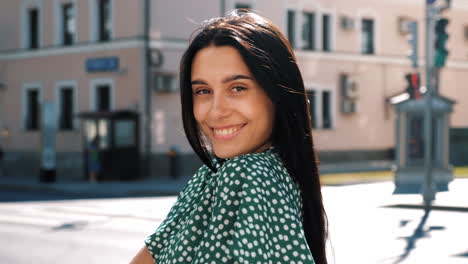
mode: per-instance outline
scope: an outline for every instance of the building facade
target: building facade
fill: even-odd
[[[405,74],[414,71],[408,58],[407,21],[416,21],[419,26],[420,73],[424,73],[424,1],[344,0],[279,0],[275,1],[263,0],[210,0],[182,1],[148,0],[150,9],[146,5],[146,0],[20,0],[2,2],[0,10],[0,143],[7,153],[5,161],[9,174],[35,178],[40,167],[42,151],[41,106],[46,102],[54,104],[57,110],[56,125],[57,180],[62,181],[83,179],[84,164],[83,149],[86,145],[83,124],[76,114],[83,112],[133,111],[139,113],[141,122],[138,137],[141,154],[150,153],[151,168],[144,177],[165,177],[171,174],[169,153],[176,152],[183,165],[183,174],[192,173],[199,164],[184,136],[180,112],[178,77],[179,62],[192,34],[206,19],[219,16],[236,8],[250,8],[273,21],[289,39],[295,50],[311,104],[316,147],[323,162],[356,159],[392,159],[395,142],[395,112],[388,99],[406,89]],[[450,53],[448,62],[441,72],[440,94],[457,101],[449,123],[452,128],[468,129],[468,90],[464,87],[468,81],[468,17],[468,3],[455,0],[452,7],[443,15],[450,19],[448,48]]]

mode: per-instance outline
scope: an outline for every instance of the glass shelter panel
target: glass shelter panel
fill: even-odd
[[[118,147],[131,147],[135,146],[136,142],[135,127],[135,122],[132,120],[117,120],[119,121],[115,121],[115,146]]]
[[[423,166],[425,157],[425,138],[424,127],[425,127],[423,115],[412,115],[414,116],[409,116],[407,125],[408,129],[407,151],[408,159],[408,165]],[[437,162],[438,152],[440,148],[436,141],[439,133],[437,118],[433,118],[432,123],[433,130],[432,131],[432,161]]]

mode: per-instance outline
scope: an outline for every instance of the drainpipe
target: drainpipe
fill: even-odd
[[[150,45],[151,6],[150,0],[144,0],[144,62],[145,81],[144,94],[144,137],[144,166],[143,170],[144,174],[144,177],[151,177],[151,136],[152,120],[151,116],[152,102],[151,93],[152,81],[151,75],[152,73],[150,55],[151,50]]]
[[[226,11],[225,5],[226,7],[226,1],[224,0],[220,0],[220,8],[221,16],[224,16]]]

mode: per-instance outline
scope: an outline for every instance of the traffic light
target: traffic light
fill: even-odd
[[[447,49],[446,48],[446,43],[449,37],[448,33],[446,32],[446,28],[449,22],[449,20],[445,18],[440,18],[442,19],[437,20],[435,26],[435,46],[434,63],[435,67],[440,68],[444,66],[446,61],[446,59],[449,53]]]
[[[409,29],[409,33],[408,42],[409,43],[411,48],[410,53],[411,54],[407,57],[411,60],[412,64],[412,67],[417,68],[418,68],[418,26],[417,22],[413,21],[411,23],[410,21],[408,25]]]
[[[421,95],[419,87],[420,87],[420,77],[419,73],[409,73],[405,75],[405,77],[407,81],[407,87],[406,92],[410,95],[410,99],[414,99],[418,100],[421,99]]]

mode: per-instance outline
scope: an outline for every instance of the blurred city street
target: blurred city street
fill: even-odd
[[[127,263],[143,244],[143,239],[155,229],[165,217],[177,196],[110,198],[85,198],[81,195],[28,190],[30,191],[18,191],[1,191],[0,197],[0,263],[16,264],[35,263]],[[421,195],[392,195],[394,187],[392,182],[384,182],[323,187],[324,201],[329,219],[331,245],[329,249],[330,263],[468,263],[468,225],[468,206],[468,179],[456,179],[450,186],[450,192],[438,193],[432,209],[426,215],[421,205]]]
[[[250,62],[240,53],[251,74],[250,80],[272,79],[263,89],[273,99],[275,114],[288,108],[288,97],[297,87],[309,112],[303,116],[305,107],[290,107],[301,112],[285,112],[290,125],[302,118],[312,129],[301,136],[312,138],[323,188],[323,198],[329,221],[329,263],[348,264],[449,264],[468,263],[468,0],[383,1],[367,0],[348,1],[336,0],[219,0],[165,0],[21,0],[0,2],[0,161],[0,264],[128,263],[143,245],[145,237],[155,231],[192,175],[202,164],[192,138],[197,134],[200,142],[206,143],[204,132],[199,133],[201,122],[194,118],[194,100],[183,94],[193,94],[195,80],[185,81],[183,72],[192,72],[192,62],[184,64],[184,59],[198,57],[184,55],[202,27],[214,19],[236,11],[239,16],[252,12],[268,19],[280,30],[294,56],[276,62],[274,54],[262,53],[254,38],[248,41],[252,55],[270,60],[273,66]],[[235,107],[229,103],[219,103],[226,118],[221,125],[209,124],[217,130],[232,133],[234,128],[263,118],[243,111],[256,103]],[[429,210],[424,210],[422,194],[393,194],[408,187],[433,186],[441,190]],[[280,115],[267,115],[275,118],[268,143],[292,138],[293,127],[277,123]],[[258,130],[255,125],[251,136],[232,138],[225,142],[237,147],[254,141]],[[283,63],[294,72],[301,71],[300,80],[289,85],[289,70],[270,75],[270,69],[282,69]],[[426,202],[432,198],[431,188],[425,188]],[[217,57],[210,61],[237,65]],[[299,149],[303,144],[280,144]],[[306,168],[310,162],[292,161]],[[217,155],[213,147],[204,151]],[[229,75],[239,77],[237,70]]]

